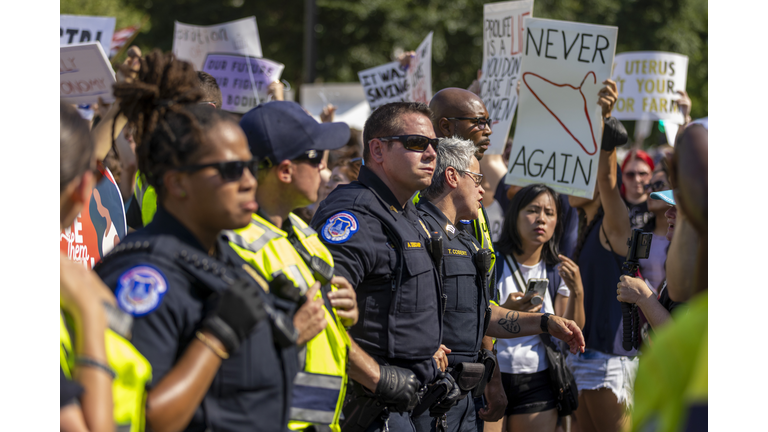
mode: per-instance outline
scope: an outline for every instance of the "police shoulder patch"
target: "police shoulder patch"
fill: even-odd
[[[321,235],[327,242],[337,244],[344,243],[355,233],[359,230],[359,225],[355,216],[351,212],[340,212],[330,217],[321,230]]]
[[[153,266],[147,265],[138,265],[129,269],[118,278],[117,284],[117,288],[115,293],[117,302],[121,309],[135,317],[143,316],[155,310],[159,305],[168,288],[168,283],[163,273]]]

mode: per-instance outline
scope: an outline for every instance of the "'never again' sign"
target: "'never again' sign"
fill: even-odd
[[[598,92],[603,86],[602,82],[610,77],[613,61],[618,28],[571,22],[531,18],[524,18],[525,34],[517,124],[505,183],[523,186],[534,183],[544,183],[563,194],[592,198],[595,186],[602,132],[602,112],[598,102]]]

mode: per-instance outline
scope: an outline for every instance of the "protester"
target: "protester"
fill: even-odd
[[[292,321],[299,332],[297,343],[302,349],[300,368],[294,383],[289,429],[326,428],[337,430],[347,383],[347,374],[370,390],[375,391],[380,381],[386,381],[388,366],[380,366],[348,337],[345,327],[353,326],[358,321],[358,307],[354,290],[347,280],[334,274],[334,259],[318,238],[318,234],[290,210],[316,202],[323,152],[345,145],[349,137],[349,127],[342,123],[319,124],[294,102],[277,101],[262,104],[245,114],[240,123],[247,137],[251,151],[261,162],[256,197],[259,207],[246,228],[224,232],[235,251],[271,281],[283,275],[289,282],[282,292],[272,291],[277,295],[293,301],[306,301],[298,310]]]
[[[649,212],[647,202],[648,194],[644,188],[650,183],[652,173],[655,167],[653,161],[647,153],[642,150],[631,150],[625,158],[621,166],[622,179],[623,179],[621,191],[625,202],[629,209],[630,222],[633,229],[638,229],[649,223],[650,219],[653,217],[653,213]]]
[[[248,224],[255,209],[256,167],[243,132],[230,116],[201,102],[202,96],[197,75],[191,65],[155,50],[142,60],[138,80],[113,86],[127,120],[136,125],[138,168],[158,194],[157,212],[146,228],[131,234],[96,266],[97,273],[115,293],[119,307],[134,316],[133,343],[152,365],[152,378],[146,403],[147,427],[154,431],[249,428],[259,430],[281,430],[288,423],[288,399],[296,369],[295,333],[286,314],[292,314],[293,306],[268,294],[268,283],[254,270],[245,272],[247,265],[219,236],[221,230],[240,228]]]
[[[640,261],[640,270],[643,278],[647,280],[651,289],[657,294],[661,284],[666,278],[665,269],[665,264],[667,256],[667,251],[670,242],[667,238],[668,229],[665,214],[669,208],[669,204],[663,200],[657,199],[650,199],[646,201],[649,210],[654,216],[650,222],[643,228],[643,231],[653,233],[653,239],[651,243],[651,250],[648,258]],[[660,168],[655,171],[650,183],[645,188],[647,193],[651,194],[661,192],[669,189],[669,185],[666,172],[664,168]]]
[[[214,77],[203,71],[197,71],[198,78],[200,83],[200,88],[202,89],[203,93],[201,104],[208,104],[216,108],[222,109],[222,94],[218,85]]]
[[[502,272],[497,288],[503,301],[502,307],[525,312],[543,312],[574,320],[580,328],[584,325],[583,289],[578,266],[568,258],[558,253],[558,244],[563,231],[562,211],[558,194],[549,187],[539,184],[525,187],[515,194],[506,217],[501,238],[496,246],[503,257],[500,265]],[[544,344],[538,335],[524,338],[497,341],[498,358],[505,392],[509,401],[505,411],[505,431],[527,430],[554,430],[558,419],[555,396],[552,392]],[[549,280],[549,286],[543,297],[534,298],[534,291],[526,292],[526,282],[534,278],[541,278]],[[559,270],[554,266],[561,263]]]

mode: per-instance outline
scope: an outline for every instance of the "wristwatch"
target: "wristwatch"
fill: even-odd
[[[548,324],[549,316],[552,314],[548,313],[544,313],[543,315],[542,313],[541,321],[540,325],[542,332],[548,334]]]

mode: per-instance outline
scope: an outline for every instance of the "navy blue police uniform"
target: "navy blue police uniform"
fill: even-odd
[[[443,287],[446,298],[442,344],[453,351],[447,355],[450,369],[463,362],[474,363],[478,361],[486,326],[486,317],[490,318],[490,290],[488,286],[488,271],[482,276],[475,263],[475,258],[480,248],[479,242],[467,231],[456,226],[448,220],[442,211],[429,201],[422,198],[417,205],[419,214],[426,224],[430,232],[436,232],[443,237],[443,254],[442,265]],[[447,412],[446,417],[448,431],[473,432],[477,430],[475,404],[471,395],[464,398]],[[413,419],[418,432],[435,431],[435,421],[426,414]]]
[[[429,234],[415,207],[409,200],[404,209],[382,180],[370,169],[363,165],[357,181],[337,188],[321,203],[311,223],[333,256],[337,275],[345,277],[356,289],[360,317],[358,323],[350,329],[350,336],[380,364],[398,366],[411,370],[423,386],[437,378],[438,369],[432,355],[439,349],[443,328],[440,279],[427,247]],[[390,413],[389,428],[395,430],[413,430],[408,414]]]
[[[210,256],[190,231],[160,205],[152,222],[142,229],[129,235],[95,267],[95,271],[114,292],[120,308],[134,316],[132,343],[152,364],[152,385],[157,385],[184,353],[194,338],[208,312],[216,308],[216,293],[224,291],[237,279],[245,278],[269,290],[258,275],[253,275],[245,269],[250,267],[229,247],[226,238],[219,238],[215,244],[216,257]],[[274,330],[276,321],[285,323],[294,312],[293,305],[273,297],[262,290],[258,290],[270,317],[259,322],[250,335],[230,357],[222,362],[209,389],[185,431],[285,431],[287,427],[292,383],[298,367],[296,346],[281,339]]]

